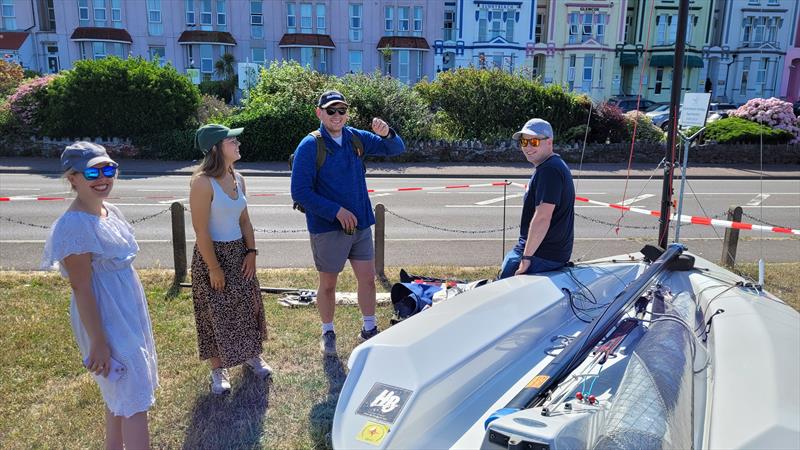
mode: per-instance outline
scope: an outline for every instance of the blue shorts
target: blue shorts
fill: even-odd
[[[352,235],[348,235],[342,230],[311,234],[310,238],[312,253],[317,271],[329,273],[339,273],[343,270],[345,262],[349,259],[354,260],[373,260],[375,256],[371,227],[363,230],[357,229]]]
[[[508,252],[503,262],[500,274],[497,279],[507,278],[513,276],[518,269],[521,261],[522,251],[515,248]],[[528,269],[525,274],[531,274],[556,270],[562,267],[567,263],[563,262],[559,262],[545,259],[534,256]]]

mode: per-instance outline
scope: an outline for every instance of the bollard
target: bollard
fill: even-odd
[[[732,269],[734,267],[737,249],[739,234],[739,229],[727,228],[724,236],[721,260],[721,264],[724,266]],[[741,222],[742,214],[742,208],[739,206],[731,206],[728,211],[727,218],[728,221]]]
[[[390,286],[388,279],[385,274],[385,206],[379,203],[375,205],[375,210],[374,212],[376,221],[375,226],[374,245],[375,249],[375,265],[376,277],[387,290]]]
[[[174,285],[178,285],[186,279],[187,273],[186,243],[185,226],[185,209],[180,202],[173,202],[170,207],[172,228],[172,238],[175,274]]]

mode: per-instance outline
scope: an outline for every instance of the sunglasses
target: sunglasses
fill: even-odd
[[[347,108],[326,108],[325,110],[328,115],[331,116],[335,115],[338,111],[338,114],[343,115],[347,114],[348,111]]]
[[[520,138],[519,141],[520,145],[524,147],[527,146],[538,147],[541,143],[544,140],[537,138]]]
[[[96,180],[100,178],[101,172],[104,177],[109,178],[114,178],[117,172],[117,166],[113,165],[108,165],[101,168],[97,168],[93,167],[87,168],[82,172],[84,177],[87,181],[91,181]]]

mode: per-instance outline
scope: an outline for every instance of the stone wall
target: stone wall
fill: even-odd
[[[525,162],[524,158],[515,141],[502,141],[486,144],[476,141],[451,141],[435,140],[409,143],[406,153],[391,160],[406,162],[467,162],[498,163]],[[694,164],[759,164],[762,150],[759,145],[745,144],[733,145],[707,144],[694,147],[690,150],[689,161]],[[602,163],[627,163],[631,149],[630,143],[612,144],[587,144],[585,151],[580,144],[557,145],[556,150],[567,162]],[[34,156],[51,157],[58,156],[66,145],[71,144],[72,140],[53,140],[46,138],[23,138],[7,136],[0,138],[0,156]],[[763,164],[800,164],[800,145],[763,145]],[[119,139],[83,138],[105,146],[113,157],[136,158],[140,151],[127,140]],[[633,163],[658,163],[664,156],[665,144],[638,143],[633,150]]]

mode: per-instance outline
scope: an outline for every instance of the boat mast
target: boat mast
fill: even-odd
[[[688,17],[689,0],[680,0],[678,14],[678,23],[676,37],[669,115],[667,143],[665,154],[665,169],[663,181],[661,206],[659,222],[659,230],[658,245],[663,249],[667,249],[672,193],[673,168],[677,131],[677,121],[682,90],[682,81],[685,49]]]

